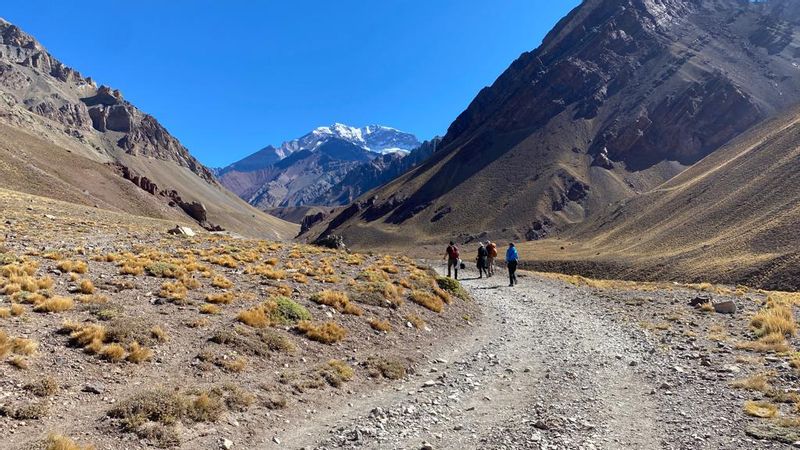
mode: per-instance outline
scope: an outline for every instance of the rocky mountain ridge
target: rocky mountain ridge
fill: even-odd
[[[795,2],[779,0],[757,3],[732,0],[586,0],[558,23],[536,50],[522,54],[491,86],[483,89],[449,128],[438,153],[425,164],[362,198],[315,232],[342,234],[351,242],[368,246],[406,242],[411,235],[430,241],[447,240],[455,231],[463,241],[482,234],[513,239],[535,239],[559,233],[573,225],[592,221],[608,204],[632,198],[663,183],[761,121],[788,109],[800,101],[800,80],[797,76],[800,41],[795,36],[800,27],[800,9]],[[481,204],[481,214],[474,214],[474,204]]]
[[[184,146],[153,117],[143,112],[124,98],[120,91],[97,83],[56,59],[33,37],[7,21],[0,19],[0,124],[4,125],[3,134],[11,140],[4,142],[0,173],[0,186],[78,203],[101,205],[130,213],[155,217],[195,220],[201,225],[211,229],[224,228],[271,237],[285,236],[294,227],[256,211],[227,191],[219,184],[211,171],[195,159]],[[115,176],[141,189],[133,200],[128,188],[122,190]],[[91,171],[82,176],[76,176],[78,167]],[[25,183],[18,184],[21,174],[25,174]]]
[[[409,155],[421,145],[415,136],[390,127],[374,125],[359,128],[337,123],[331,126],[319,127],[299,138],[285,142],[278,147],[268,146],[237,162],[216,171],[221,183],[252,205],[266,210],[277,207],[294,207],[308,205],[336,205],[348,202],[364,191],[365,186],[374,187],[379,180],[388,181],[392,176],[377,174],[384,168],[388,169],[392,162],[402,160],[404,155]],[[358,169],[361,175],[348,177],[346,186],[341,183],[353,169]],[[392,173],[397,177],[400,164],[394,163]]]

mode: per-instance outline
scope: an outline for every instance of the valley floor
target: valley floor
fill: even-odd
[[[749,449],[786,448],[796,437],[778,422],[747,416],[742,405],[780,391],[778,386],[768,394],[756,391],[755,383],[746,383],[752,391],[732,387],[734,380],[756,380],[766,372],[769,382],[786,382],[795,378],[786,360],[737,349],[737,343],[752,339],[746,323],[763,299],[756,295],[734,299],[744,311],[729,316],[695,309],[685,304],[699,292],[691,287],[600,289],[568,283],[556,276],[527,274],[516,288],[508,288],[503,274],[487,279],[464,277],[463,284],[485,312],[485,318],[457,345],[440,344],[437,352],[416,374],[399,385],[351,401],[347,407],[299,425],[283,437],[286,448],[336,448],[471,449],[475,448],[592,449]],[[791,415],[792,405],[774,405]],[[785,443],[758,438],[781,436]]]

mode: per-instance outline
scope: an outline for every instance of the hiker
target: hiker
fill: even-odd
[[[489,278],[495,274],[494,267],[495,260],[498,255],[496,243],[489,241],[487,247],[488,256],[487,261],[488,265],[487,269]]]
[[[510,282],[509,286],[514,286],[517,282],[516,271],[518,263],[519,255],[514,243],[509,243],[508,249],[506,253],[506,260],[509,274],[509,278]]]
[[[446,250],[445,258],[447,259],[447,277],[451,277],[451,268],[454,268],[455,279],[458,280],[458,273],[460,261],[459,258],[459,250],[452,240]]]
[[[479,246],[476,260],[477,264],[477,267],[479,271],[479,278],[483,278],[483,274],[486,273],[488,278],[488,273],[487,269],[488,263],[488,252],[482,241]]]

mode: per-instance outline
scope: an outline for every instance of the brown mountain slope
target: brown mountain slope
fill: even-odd
[[[259,212],[219,185],[209,170],[201,164],[151,116],[140,111],[117,91],[103,86],[98,88],[93,80],[64,65],[47,52],[36,40],[13,25],[0,19],[0,171],[0,187],[141,215],[163,218],[193,219],[207,227],[219,226],[246,235],[274,238],[291,238],[296,232],[296,226]]]
[[[588,0],[563,19],[536,50],[522,55],[492,86],[481,91],[469,107],[451,124],[440,152],[425,165],[368,194],[314,232],[343,234],[355,246],[408,245],[412,236],[416,242],[436,242],[455,236],[464,241],[485,234],[497,238],[536,239],[585,221],[591,222],[608,204],[636,196],[663,183],[763,119],[793,106],[800,98],[800,82],[795,65],[795,50],[800,44],[793,34],[800,19],[800,11],[786,0],[757,4],[735,0]]]
[[[800,290],[800,191],[800,109],[753,129],[656,189],[624,203],[612,206],[595,222],[574,227],[557,240],[532,241],[522,246],[521,253],[529,266],[606,277],[726,282],[789,290]]]

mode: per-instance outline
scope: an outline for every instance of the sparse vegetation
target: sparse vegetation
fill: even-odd
[[[368,321],[371,328],[377,331],[384,332],[388,332],[392,330],[392,325],[387,321],[373,318]]]
[[[214,388],[209,390],[185,391],[161,389],[142,392],[120,402],[108,412],[109,416],[117,421],[123,431],[134,433],[141,438],[151,439],[158,445],[164,447],[178,445],[180,441],[174,427],[179,422],[216,422],[231,406],[237,410],[245,410],[252,402],[252,398],[237,388]]]
[[[444,309],[444,303],[441,298],[431,293],[419,290],[414,290],[416,291],[412,291],[409,297],[413,302],[418,304],[432,311],[439,313]]]
[[[761,418],[772,418],[778,416],[778,406],[767,401],[747,401],[744,405],[744,409],[745,413],[751,416]]]
[[[96,450],[95,446],[91,445],[80,445],[71,439],[65,436],[57,434],[50,434],[46,440],[44,450]]]
[[[46,376],[34,381],[33,381],[25,385],[25,389],[38,397],[49,397],[55,395],[58,391],[60,387],[56,379],[51,376]]]
[[[393,380],[397,380],[406,376],[406,366],[401,361],[382,357],[370,357],[367,362],[370,377],[381,377]]]
[[[331,307],[342,313],[360,316],[363,315],[363,309],[350,302],[349,298],[346,293],[328,290],[324,290],[311,295],[311,300],[316,303],[326,305]]]
[[[298,322],[297,329],[303,334],[312,340],[327,344],[332,344],[342,340],[346,337],[346,330],[335,322],[330,321],[324,322],[319,325],[307,320]]]
[[[463,300],[468,300],[469,296],[462,286],[460,282],[454,279],[446,277],[436,277],[436,283],[440,289],[445,291],[454,296]]]
[[[74,302],[71,298],[59,296],[55,296],[50,298],[45,299],[34,306],[33,310],[36,312],[53,313],[61,312],[70,310],[74,308]]]

